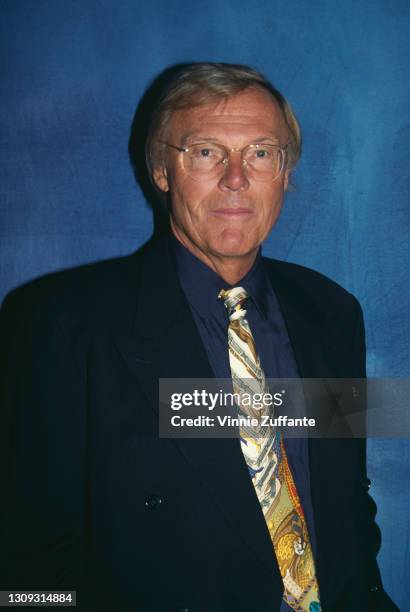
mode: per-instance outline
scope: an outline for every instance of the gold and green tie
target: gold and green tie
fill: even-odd
[[[268,527],[284,586],[283,600],[296,612],[319,612],[321,609],[313,555],[305,517],[287,458],[283,440],[274,427],[247,427],[240,427],[241,448],[246,462]],[[248,295],[245,289],[240,286],[227,290],[221,290],[218,297],[223,300],[229,316],[228,338],[229,356],[234,394],[239,398],[238,409],[240,416],[260,416],[269,412],[270,408],[257,410],[240,399],[256,393],[268,393],[269,390],[246,316],[246,304]]]

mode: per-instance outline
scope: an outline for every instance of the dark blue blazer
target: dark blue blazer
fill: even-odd
[[[160,439],[158,435],[158,377],[211,378],[212,372],[168,250],[168,240],[154,241],[133,255],[54,274],[28,284],[9,295],[1,314],[2,436],[2,490],[6,495],[1,512],[1,589],[77,589],[78,609],[94,612],[109,610],[121,612],[274,612],[280,609],[282,583],[267,529],[237,439]],[[376,506],[369,496],[364,439],[317,439],[309,441],[311,489],[318,549],[316,563],[324,612],[353,612],[398,610],[383,591],[376,562],[381,536],[374,522]],[[305,377],[362,377],[365,373],[364,333],[360,306],[350,294],[320,274],[296,265],[267,259],[270,278],[282,310],[301,374]]]

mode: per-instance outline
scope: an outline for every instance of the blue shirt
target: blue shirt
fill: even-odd
[[[211,366],[216,378],[227,379],[231,377],[227,339],[228,319],[227,311],[222,300],[218,299],[219,290],[232,288],[211,269],[192,254],[176,239],[172,237],[171,243],[176,262],[178,274],[182,287],[189,304]],[[242,286],[248,292],[247,311],[246,317],[255,340],[258,353],[266,378],[298,378],[299,374],[289,336],[277,300],[266,271],[260,249],[251,270],[234,286]],[[284,442],[289,462],[307,522],[313,553],[317,550],[313,519],[313,513],[310,489],[308,443],[307,438],[286,438]],[[283,601],[279,612],[287,612],[292,609]]]

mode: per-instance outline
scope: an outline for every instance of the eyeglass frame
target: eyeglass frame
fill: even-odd
[[[233,152],[241,152],[242,166],[248,166],[249,162],[243,158],[243,151],[252,147],[256,149],[259,147],[266,146],[274,147],[282,151],[285,156],[288,148],[291,143],[290,139],[288,142],[283,145],[268,143],[251,143],[241,149],[237,148],[229,148],[219,144],[208,141],[196,143],[187,147],[183,147],[172,144],[165,141],[158,141],[162,144],[170,147],[182,153],[187,153],[193,146],[212,144],[226,151],[228,155],[221,162],[224,166],[226,172],[229,162],[229,154]],[[272,181],[277,179],[281,174],[285,168],[285,164],[278,174],[273,177]],[[188,171],[184,168],[187,174],[191,176]]]

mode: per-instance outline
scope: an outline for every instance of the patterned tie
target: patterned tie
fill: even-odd
[[[300,612],[319,612],[321,609],[313,556],[306,521],[287,458],[283,441],[279,433],[272,427],[262,427],[240,427],[241,448],[245,459],[264,515],[274,548],[284,586],[283,600],[294,610]],[[259,410],[248,406],[240,399],[256,393],[268,393],[269,390],[246,316],[246,303],[248,295],[243,287],[235,287],[229,290],[221,290],[217,298],[223,299],[229,315],[228,340],[230,365],[234,392],[239,396],[238,409],[240,416],[259,416],[270,412],[270,407]]]

